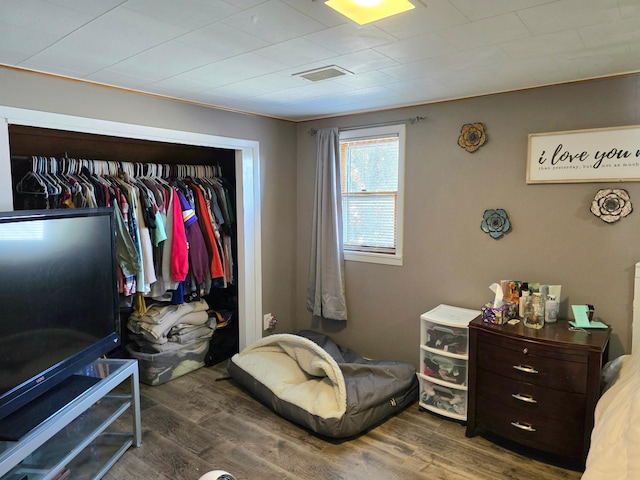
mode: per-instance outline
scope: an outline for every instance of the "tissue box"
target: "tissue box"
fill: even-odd
[[[485,322],[498,325],[502,325],[512,318],[517,318],[518,314],[518,309],[515,302],[507,302],[500,307],[494,308],[492,302],[488,302],[481,307],[481,312],[482,320]]]

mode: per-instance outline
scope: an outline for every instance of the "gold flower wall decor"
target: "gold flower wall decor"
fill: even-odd
[[[632,212],[632,205],[628,191],[621,189],[600,189],[597,193],[591,205],[590,211],[602,220],[608,223],[613,223],[628,215]]]
[[[484,129],[484,125],[481,123],[472,123],[463,125],[458,141],[458,145],[471,153],[475,152],[479,148],[486,143],[487,139]]]

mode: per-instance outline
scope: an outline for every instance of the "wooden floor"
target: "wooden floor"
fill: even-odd
[[[207,471],[220,469],[231,473],[238,480],[280,479],[357,480],[443,479],[458,480],[483,479],[489,480],[512,479],[523,480],[580,479],[581,473],[540,462],[501,447],[481,437],[466,438],[461,424],[421,411],[416,403],[371,431],[353,440],[337,443],[325,441],[274,414],[226,377],[226,362],[213,367],[205,367],[159,386],[141,386],[143,445],[139,448],[131,448],[104,477],[108,480],[196,480]]]

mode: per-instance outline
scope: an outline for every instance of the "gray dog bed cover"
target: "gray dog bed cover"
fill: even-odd
[[[326,335],[305,329],[297,334],[276,334],[263,338],[232,357],[228,369],[232,378],[259,400],[281,416],[326,437],[335,438],[346,438],[354,436],[380,423],[417,400],[418,394],[418,383],[413,365],[403,362],[372,360],[366,359],[351,350],[337,345]]]

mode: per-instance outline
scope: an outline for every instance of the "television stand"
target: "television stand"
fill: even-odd
[[[108,359],[99,359],[76,374],[81,376],[97,378],[97,382],[89,386],[52,415],[37,425],[17,441],[0,441],[0,480],[22,478],[26,475],[29,480],[35,480],[55,478],[69,470],[71,478],[100,479],[131,445],[141,446],[141,424],[140,415],[138,365],[136,360]],[[118,419],[130,417],[131,429],[124,429]]]

